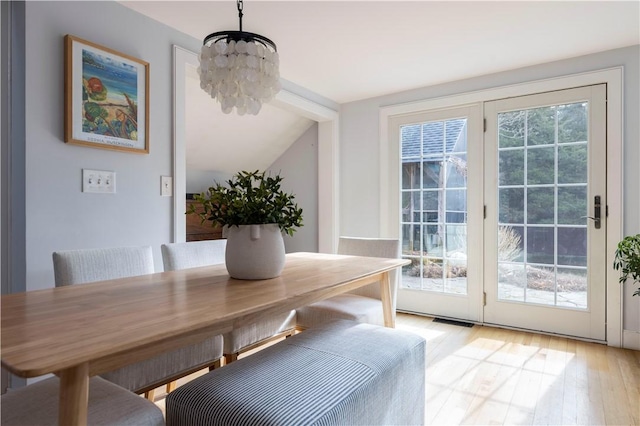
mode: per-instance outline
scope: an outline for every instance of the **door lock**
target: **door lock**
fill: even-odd
[[[594,198],[594,216],[584,216],[581,218],[585,218],[590,219],[594,221],[594,226],[597,230],[601,228],[601,196],[597,195]]]

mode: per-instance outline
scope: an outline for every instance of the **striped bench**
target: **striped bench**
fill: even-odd
[[[193,425],[301,425],[330,424],[360,425],[423,424],[425,411],[425,340],[415,334],[373,325],[341,320],[305,331],[222,368],[210,372],[180,387],[166,398],[166,420],[168,426]]]

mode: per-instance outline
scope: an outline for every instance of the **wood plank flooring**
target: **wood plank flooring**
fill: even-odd
[[[431,318],[399,313],[396,327],[423,335],[427,341],[426,398],[426,424],[435,425],[469,424],[482,425],[500,424],[535,425],[640,425],[640,351],[625,350],[566,338],[481,326],[469,328],[433,322]]]
[[[427,339],[426,370],[426,410],[425,425],[492,425],[496,424],[519,425],[640,425],[640,351],[624,350],[560,337],[481,326],[465,327],[433,322],[432,318],[406,314],[397,314],[397,328],[417,333]],[[156,404],[164,409],[164,388],[157,390]],[[178,381],[179,385],[207,372],[203,371]]]

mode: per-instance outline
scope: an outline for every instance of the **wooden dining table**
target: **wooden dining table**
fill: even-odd
[[[224,265],[209,266],[98,282],[5,295],[1,296],[1,339],[0,344],[2,365],[17,376],[31,378],[54,372],[60,379],[59,425],[86,425],[89,377],[149,358],[159,353],[199,342],[213,335],[224,333],[242,325],[258,322],[262,316],[285,312],[376,282],[380,282],[385,326],[394,327],[389,272],[407,264],[409,260],[311,253],[293,253],[287,255],[284,269],[280,277],[266,280],[238,280],[230,278]]]

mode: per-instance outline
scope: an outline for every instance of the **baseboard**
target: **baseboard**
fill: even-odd
[[[623,330],[623,348],[627,349],[640,350],[640,332],[636,331],[627,330]]]

